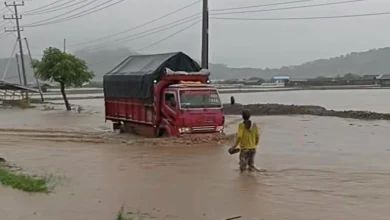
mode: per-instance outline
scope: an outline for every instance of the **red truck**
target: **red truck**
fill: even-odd
[[[104,76],[105,119],[113,122],[113,129],[151,137],[172,136],[179,136],[183,134],[206,133],[216,133],[223,132],[225,119],[220,98],[217,89],[210,84],[209,72],[201,69],[198,63],[182,52],[147,55],[131,55]]]

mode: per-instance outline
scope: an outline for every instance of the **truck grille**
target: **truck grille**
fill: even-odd
[[[200,127],[193,127],[192,130],[194,132],[206,132],[215,131],[215,126],[202,126]]]

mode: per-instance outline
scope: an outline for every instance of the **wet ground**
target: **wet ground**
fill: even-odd
[[[61,179],[54,193],[48,195],[28,194],[0,186],[0,212],[2,220],[28,219],[35,220],[69,219],[80,220],[90,219],[99,220],[114,219],[119,207],[124,205],[128,211],[145,213],[146,219],[215,220],[238,216],[242,219],[291,220],[311,220],[318,219],[347,220],[388,219],[390,199],[390,138],[388,134],[390,123],[383,121],[363,121],[324,117],[302,116],[270,116],[253,119],[262,126],[262,136],[257,159],[258,166],[268,171],[264,173],[239,174],[238,169],[238,158],[227,154],[228,143],[218,146],[214,143],[191,145],[172,144],[166,140],[160,145],[135,144],[121,141],[122,137],[132,141],[134,137],[115,134],[110,131],[110,124],[104,122],[100,108],[90,108],[81,113],[73,112],[30,110],[10,110],[0,109],[0,156],[34,173],[43,174],[47,173],[54,174]],[[228,119],[227,133],[234,133],[236,116]]]

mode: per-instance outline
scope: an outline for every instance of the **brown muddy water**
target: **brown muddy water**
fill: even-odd
[[[124,138],[131,141],[134,137],[111,133],[109,122],[104,124],[101,109],[91,108],[81,113],[56,111],[0,109],[0,156],[34,173],[42,174],[49,173],[61,178],[61,182],[50,195],[29,194],[0,186],[0,220],[30,219],[35,220],[69,219],[76,220],[112,220],[122,204],[128,211],[144,213],[146,219],[219,220],[241,215],[244,220],[264,219],[269,220],[314,220],[319,219],[346,220],[389,219],[390,189],[390,135],[390,123],[385,121],[361,121],[326,117],[300,116],[287,117],[279,116],[253,118],[262,127],[262,136],[257,159],[258,166],[268,171],[264,173],[238,173],[238,155],[231,156],[227,154],[228,143],[217,147],[216,143],[193,145],[184,145],[162,141],[160,146],[119,141]],[[234,133],[237,116],[228,119],[227,133]]]

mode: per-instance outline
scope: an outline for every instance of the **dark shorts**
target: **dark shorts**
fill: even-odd
[[[249,167],[250,170],[254,168],[254,158],[256,153],[256,149],[241,149],[239,157],[240,161],[239,166],[240,164],[240,171],[242,172],[246,170]]]

